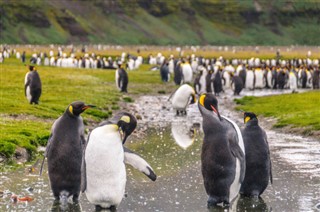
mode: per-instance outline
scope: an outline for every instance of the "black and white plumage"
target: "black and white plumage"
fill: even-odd
[[[83,160],[82,170],[82,192],[85,191],[88,201],[100,208],[116,208],[120,203],[124,196],[126,181],[126,174],[125,163],[129,164],[142,172],[152,180],[156,180],[156,176],[151,167],[147,162],[138,155],[124,147],[123,146],[127,138],[134,130],[137,124],[136,118],[132,114],[125,112],[120,112],[111,119],[102,123],[96,128],[92,130],[89,136]],[[123,131],[123,137],[121,134]]]
[[[30,71],[25,75],[25,95],[27,99],[30,104],[37,104],[39,103],[39,99],[41,95],[42,91],[42,85],[39,73],[37,71],[34,66],[30,65],[29,68]]]
[[[128,79],[128,75],[124,68],[120,67],[116,70],[115,77],[116,85],[119,90],[119,91],[123,92],[127,92],[127,88],[129,80]]]
[[[51,130],[51,134],[46,149],[45,157],[47,157],[48,168],[48,172],[51,188],[55,199],[65,204],[69,196],[73,196],[73,201],[78,201],[81,185],[81,165],[83,149],[85,144],[84,130],[84,126],[82,118],[80,114],[90,107],[95,107],[92,105],[87,105],[83,102],[77,101],[69,105],[64,113],[54,123]],[[41,171],[42,173],[42,166]]]
[[[206,191],[209,196],[208,203],[208,207],[214,206],[218,204],[229,204],[236,198],[239,192],[241,184],[243,180],[245,172],[245,153],[243,141],[240,129],[233,121],[226,117],[220,115],[218,108],[218,102],[213,94],[204,94],[200,96],[198,104],[199,109],[203,118],[203,122],[204,140],[201,155],[201,168]]]
[[[270,153],[267,138],[266,132],[259,126],[257,116],[253,113],[249,112],[245,112],[244,115],[245,128],[242,131],[246,154],[246,172],[243,183],[242,182],[240,193],[246,196],[252,196],[257,197],[261,195],[267,187],[270,179],[272,184],[272,175]]]
[[[179,115],[179,114],[186,115],[186,109],[190,102],[190,104],[192,104],[196,102],[195,92],[194,88],[187,84],[182,84],[177,90],[173,92],[169,98],[171,101],[173,109],[176,110],[176,114]],[[191,102],[190,100],[191,98]]]

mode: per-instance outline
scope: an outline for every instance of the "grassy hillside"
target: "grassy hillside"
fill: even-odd
[[[0,43],[15,44],[49,44],[53,43],[60,44],[74,43],[79,44],[87,43],[124,44],[134,45],[143,44],[170,45],[170,44],[183,45],[288,45],[296,44],[301,45],[320,45],[320,29],[319,25],[320,19],[320,1],[305,1],[297,0],[281,1],[247,0],[243,1],[233,0],[179,0],[175,1],[157,0],[153,1],[145,0],[118,0],[103,1],[69,0],[43,1],[39,0],[29,1],[5,0],[0,2],[1,23]]]

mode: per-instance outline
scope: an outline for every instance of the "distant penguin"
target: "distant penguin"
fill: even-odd
[[[120,66],[116,71],[115,75],[115,79],[117,87],[119,90],[119,91],[123,92],[127,92],[128,80],[128,75],[124,68],[123,68]]]
[[[195,94],[201,94],[202,85],[200,83],[200,79],[203,74],[202,70],[200,70],[199,74],[197,74],[194,80],[194,84],[193,84],[195,92],[197,93]]]
[[[77,101],[70,104],[65,111],[54,123],[52,127],[51,132],[46,149],[45,157],[47,157],[48,169],[48,173],[51,187],[55,200],[60,200],[60,202],[66,204],[68,197],[73,196],[73,201],[77,202],[79,197],[81,181],[81,167],[82,155],[85,143],[84,128],[83,120],[80,114],[90,107],[94,107],[91,105],[87,105],[83,102]],[[40,172],[42,172],[42,167]]]
[[[256,68],[254,72],[255,76],[255,83],[254,88],[257,89],[262,89],[266,86],[265,82],[264,73],[261,68]]]
[[[240,78],[241,78],[243,83],[243,87],[245,87],[246,79],[246,69],[243,67],[239,72],[239,74],[238,74]]]
[[[186,115],[186,109],[190,102],[190,104],[192,104],[196,102],[195,91],[191,86],[187,84],[183,84],[174,92],[173,92],[169,98],[169,100],[171,99],[172,106],[175,111],[176,109],[176,114],[179,115]]]
[[[232,78],[232,85],[234,93],[234,95],[240,95],[241,90],[242,92],[243,86],[243,82],[241,77],[236,75],[235,74]]]
[[[313,73],[312,79],[312,83],[313,89],[319,89],[320,85],[319,83],[320,79],[319,81],[320,75],[320,71],[318,67],[316,67]]]
[[[295,71],[291,70],[289,74],[289,85],[290,89],[292,92],[293,93],[297,91],[298,82],[297,77]]]
[[[222,82],[221,71],[219,70],[215,72],[214,74],[213,85],[214,89],[214,93],[216,96],[220,96],[218,95],[223,91]]]
[[[255,75],[253,70],[251,69],[247,69],[246,72],[246,80],[245,84],[246,88],[250,90],[254,90],[255,86],[254,88],[255,84]]]
[[[82,178],[83,182],[81,191],[85,193],[89,202],[95,205],[97,209],[109,209],[114,210],[120,203],[125,194],[126,176],[125,162],[129,164],[141,171],[154,181],[156,177],[150,165],[138,155],[129,150],[123,146],[129,136],[134,130],[136,128],[137,122],[136,118],[131,114],[126,112],[119,112],[111,119],[100,124],[99,126],[92,130],[88,138],[88,142],[84,152],[84,157],[82,163]]]
[[[211,70],[209,70],[207,74],[205,80],[206,78],[206,93],[212,93],[213,91],[213,71]]]
[[[286,81],[286,75],[284,70],[282,69],[280,69],[277,75],[277,79],[278,89],[284,89],[284,88]]]
[[[243,180],[245,172],[245,151],[242,137],[240,129],[232,120],[220,115],[218,108],[218,102],[215,96],[211,94],[204,94],[199,97],[198,106],[203,119],[204,142],[202,146],[201,159],[201,168],[206,192],[209,196],[208,203],[208,207],[211,207],[221,203],[227,205],[231,203],[237,196],[239,192],[241,184]]]
[[[182,76],[183,78],[182,74],[181,65],[181,61],[177,61],[175,66],[174,69],[174,81],[176,85],[180,85],[182,81]]]
[[[245,177],[240,190],[240,193],[246,196],[252,196],[257,197],[261,195],[267,187],[269,180],[270,180],[272,184],[272,175],[270,153],[266,134],[264,130],[259,126],[257,116],[253,113],[249,112],[245,112],[244,115],[245,128],[242,131],[243,139],[245,147],[246,168]]]
[[[278,72],[275,67],[272,69],[272,80],[271,78],[272,83],[270,84],[272,84],[272,88],[275,89],[277,89],[278,85],[278,80],[277,82],[278,78],[277,80],[278,76],[277,78]]]
[[[170,76],[168,64],[166,60],[164,60],[164,61],[160,68],[160,73],[162,82],[168,82],[170,78]]]
[[[191,65],[187,62],[186,63],[182,63],[181,65],[182,77],[183,83],[192,83],[193,75],[193,73]]]
[[[29,71],[25,76],[25,96],[26,96],[29,103],[32,104],[37,104],[39,103],[39,99],[41,95],[42,91],[42,86],[40,77],[36,69],[33,65],[29,65]]]
[[[265,77],[266,84],[266,88],[272,88],[272,72],[268,67],[265,71],[264,77]]]

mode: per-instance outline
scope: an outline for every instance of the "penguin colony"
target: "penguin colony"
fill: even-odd
[[[174,74],[173,81],[179,87],[170,97],[172,105],[178,115],[186,115],[186,109],[188,105],[196,102],[196,94],[200,94],[198,105],[203,121],[204,140],[201,153],[201,169],[205,189],[208,195],[208,207],[219,205],[229,205],[240,194],[252,197],[259,197],[264,191],[272,180],[271,161],[266,132],[259,126],[257,116],[251,112],[244,112],[244,119],[245,127],[241,130],[234,121],[220,114],[217,96],[226,89],[233,89],[235,95],[239,95],[242,89],[283,89],[290,88],[294,93],[297,88],[319,88],[319,60],[261,60],[257,58],[252,58],[248,60],[226,60],[221,57],[216,59],[197,58],[193,54],[190,58],[176,59],[172,56],[167,59],[160,53],[155,57],[149,56],[148,62],[153,65],[159,65],[161,80],[166,83],[170,81],[170,75]],[[137,121],[133,115],[127,112],[120,112],[111,119],[102,123],[91,131],[87,140],[85,139],[83,121],[80,115],[87,109],[94,106],[78,101],[70,104],[62,115],[53,123],[45,154],[47,159],[50,184],[55,200],[65,204],[70,196],[77,203],[81,191],[85,193],[88,199],[98,210],[104,208],[115,209],[120,203],[125,193],[126,175],[125,164],[129,164],[143,173],[154,182],[157,177],[151,166],[140,156],[123,146],[129,135],[136,129]],[[33,55],[31,59],[32,63],[40,65],[44,56],[44,65],[86,68],[109,68],[116,69],[116,85],[121,92],[127,92],[128,75],[122,64],[127,60],[127,70],[133,70],[139,67],[143,62],[143,58],[124,54],[114,61],[110,58],[102,58],[98,56],[85,54],[83,58],[78,60],[72,56],[68,57],[59,49],[59,59],[54,59],[53,52],[41,56]],[[41,83],[40,78],[33,66],[29,66],[31,71],[25,75],[25,92],[28,102],[38,104],[41,93]],[[17,53],[17,59],[26,57]],[[194,87],[190,86],[195,75]]]

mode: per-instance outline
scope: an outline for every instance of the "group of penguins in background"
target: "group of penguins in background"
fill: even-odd
[[[201,57],[195,57],[195,54],[190,57],[175,60],[172,55],[169,59],[163,59],[160,69],[161,80],[167,83],[170,79],[170,75],[173,75],[173,79],[176,85],[180,85],[184,83],[194,84],[193,85],[197,94],[205,93],[212,93],[218,95],[228,89],[232,89],[235,95],[239,95],[243,88],[250,90],[259,89],[289,89],[293,92],[297,92],[297,88],[308,88],[319,89],[320,83],[319,79],[320,75],[319,64],[319,59],[312,60],[308,58],[304,59],[280,60],[272,59],[263,60],[259,58],[251,58],[247,60],[235,59],[227,60],[222,57],[210,59],[206,59]]]
[[[74,202],[78,202],[80,192],[85,192],[89,202],[95,205],[97,210],[107,208],[114,210],[121,202],[125,192],[126,178],[125,164],[130,164],[154,181],[157,177],[151,166],[139,155],[128,149],[124,145],[129,135],[135,130],[137,123],[135,116],[128,112],[119,112],[112,118],[101,123],[89,133],[87,140],[85,138],[83,121],[80,114],[93,106],[77,100],[69,105],[62,116],[57,119],[52,126],[51,132],[46,149],[44,159],[47,158],[49,180],[53,195],[63,206],[68,202],[68,198],[72,197]],[[201,167],[204,185],[206,191],[209,197],[207,203],[211,207],[222,204],[223,206],[231,204],[239,193],[247,196],[258,197],[265,191],[270,179],[272,183],[271,162],[266,133],[259,125],[255,114],[248,112],[244,113],[245,128],[241,131],[235,122],[219,113],[217,97],[211,93],[200,94],[198,106],[203,119],[203,125],[204,138],[201,155]],[[188,84],[182,84],[171,96],[172,107],[176,110],[178,115],[186,115],[186,109],[189,104],[196,102],[196,90]],[[41,93],[41,83],[40,78],[33,65],[28,65],[30,72],[26,74],[25,87],[27,99],[32,103],[37,104]],[[42,172],[44,161],[43,159],[40,173]],[[36,85],[30,83],[37,81]]]
[[[248,59],[226,59],[222,57],[216,58],[210,58],[198,57],[193,54],[187,57],[175,59],[172,54],[167,58],[159,52],[155,57],[151,54],[145,59],[141,56],[137,56],[123,52],[120,56],[115,58],[107,57],[102,57],[93,53],[90,54],[86,53],[78,58],[72,52],[69,56],[60,49],[59,50],[56,57],[51,49],[48,56],[46,53],[33,54],[29,62],[36,65],[67,67],[116,69],[117,85],[120,91],[127,92],[128,78],[127,70],[131,71],[139,68],[141,64],[146,63],[152,65],[151,70],[159,71],[162,82],[168,82],[173,78],[174,84],[179,85],[186,83],[193,85],[197,94],[205,93],[213,93],[217,95],[231,88],[235,96],[240,94],[243,89],[253,90],[256,89],[290,89],[293,93],[300,89],[310,88],[315,89],[319,89],[320,85],[320,80],[319,59],[302,58],[289,60],[252,58]],[[16,51],[16,57],[21,58],[20,53]]]

